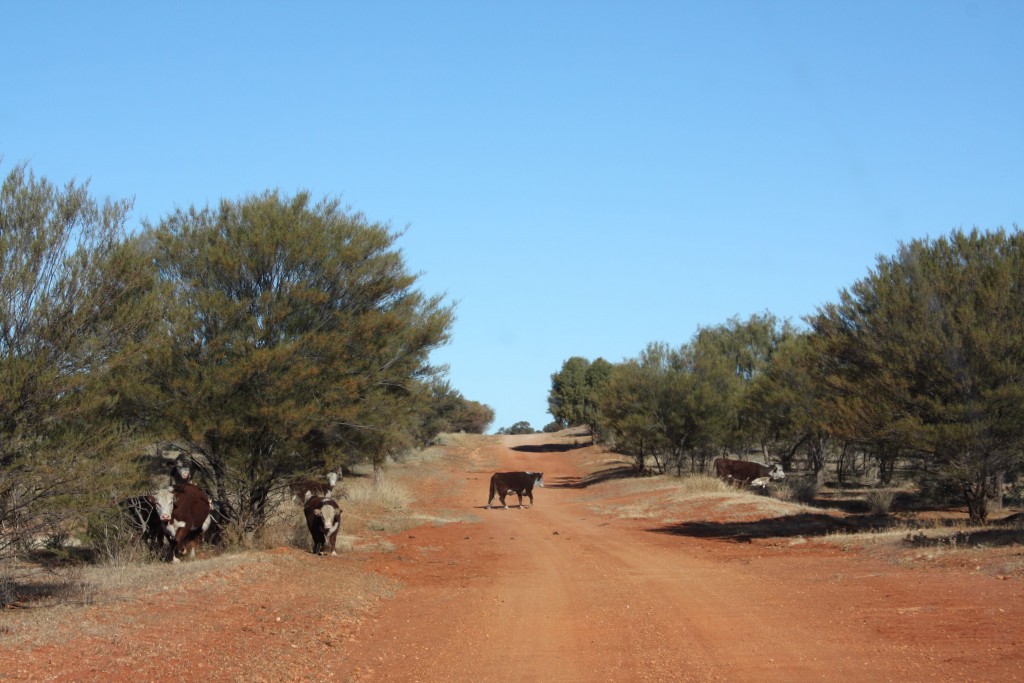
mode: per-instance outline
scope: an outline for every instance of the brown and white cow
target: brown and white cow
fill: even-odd
[[[534,486],[543,487],[543,472],[499,472],[493,474],[490,481],[489,496],[486,508],[491,508],[496,493],[499,497],[502,507],[507,509],[506,500],[506,495],[511,492],[515,493],[518,497],[519,503],[519,508],[523,508],[523,495],[529,496],[531,508],[534,504],[533,493]]]
[[[312,537],[312,554],[324,555],[329,548],[331,556],[336,556],[336,545],[337,535],[340,525],[342,511],[336,502],[331,498],[307,494],[304,506],[304,513],[308,529]]]
[[[786,477],[780,464],[775,463],[770,466],[748,461],[720,457],[716,459],[713,464],[717,476],[726,482],[734,483],[739,486],[748,485],[766,488],[770,481],[780,480]]]
[[[329,472],[323,480],[304,479],[294,482],[290,485],[290,489],[293,495],[293,500],[304,505],[308,495],[323,497],[333,497],[335,493],[334,490],[341,478],[340,470]],[[343,493],[340,497],[346,497]]]
[[[203,491],[193,484],[178,484],[170,489],[163,489],[154,496],[161,523],[165,526],[166,532],[171,541],[170,557],[173,562],[177,562],[186,554],[193,558],[196,546],[211,523],[211,507],[209,499]]]

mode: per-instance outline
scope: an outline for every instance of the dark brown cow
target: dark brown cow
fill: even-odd
[[[211,504],[205,493],[193,484],[179,484],[170,489],[164,489],[156,494],[156,506],[171,542],[170,558],[173,562],[177,562],[186,554],[194,558],[195,548],[211,522]]]
[[[322,555],[329,549],[332,556],[336,555],[336,541],[341,519],[341,510],[337,503],[330,498],[308,495],[304,505],[304,513],[307,525],[312,537],[312,553]]]
[[[747,485],[766,487],[771,480],[781,480],[786,476],[778,462],[770,466],[748,461],[737,460],[720,457],[715,460],[713,464],[717,476],[727,482],[735,483],[740,486]]]
[[[338,482],[341,478],[339,472],[332,471],[327,474],[324,480],[305,479],[294,482],[290,485],[290,489],[293,495],[293,499],[300,504],[304,504],[308,495],[323,497],[329,497],[334,494],[334,490]]]
[[[486,508],[491,508],[494,497],[498,495],[503,508],[507,508],[506,501],[506,495],[510,492],[516,493],[519,501],[519,508],[523,508],[523,495],[529,496],[531,508],[534,504],[533,493],[534,486],[544,487],[542,472],[499,472],[493,474],[490,481],[489,496]]]

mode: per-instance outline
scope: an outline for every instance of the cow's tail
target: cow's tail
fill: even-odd
[[[493,500],[496,494],[496,484],[495,477],[493,474],[490,480],[488,501],[486,507],[486,508],[490,508]]]

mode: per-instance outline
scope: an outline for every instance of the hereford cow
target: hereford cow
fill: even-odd
[[[164,489],[155,496],[160,518],[165,527],[167,536],[171,541],[170,557],[173,562],[177,562],[186,554],[193,558],[196,546],[211,523],[211,504],[205,493],[193,484],[179,484],[170,489]]]
[[[533,493],[534,486],[544,487],[542,472],[499,472],[493,474],[490,481],[489,497],[486,508],[490,509],[496,493],[499,497],[502,507],[507,509],[506,500],[506,495],[510,492],[517,494],[519,502],[519,508],[523,508],[523,495],[529,496],[531,508],[534,504]]]
[[[332,471],[327,474],[325,480],[319,480],[305,479],[294,482],[290,485],[290,489],[293,495],[293,499],[300,504],[304,504],[308,495],[320,497],[329,497],[333,496],[335,488],[341,477],[340,471]]]
[[[172,485],[182,485],[190,482],[191,471],[192,471],[190,458],[183,454],[175,459],[172,464],[170,473]]]
[[[118,506],[134,532],[154,551],[159,550],[163,545],[167,537],[165,526],[161,521],[155,495],[144,495],[127,498],[118,502]]]
[[[713,465],[717,476],[727,482],[735,483],[739,486],[748,485],[766,487],[770,481],[783,479],[785,475],[780,465],[776,463],[769,466],[749,461],[737,460],[722,457],[715,459]]]
[[[304,504],[304,513],[307,525],[312,537],[312,554],[325,555],[329,547],[331,556],[336,556],[336,541],[341,519],[341,510],[337,503],[330,498],[308,494]]]

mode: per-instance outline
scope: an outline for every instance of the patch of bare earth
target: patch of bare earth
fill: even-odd
[[[440,458],[394,467],[389,474],[415,492],[402,524],[352,529],[352,547],[337,558],[320,558],[287,547],[229,562],[221,558],[201,558],[192,564],[188,581],[174,581],[179,566],[157,566],[167,580],[110,602],[55,609],[47,621],[6,614],[0,650],[0,680],[379,681],[1003,681],[1024,679],[1024,599],[1019,542],[984,550],[866,540],[847,515],[726,492],[681,493],[670,480],[635,480],[616,470],[615,460],[570,433],[454,439]],[[496,470],[543,470],[546,487],[535,491],[535,507],[485,510],[489,474]]]

